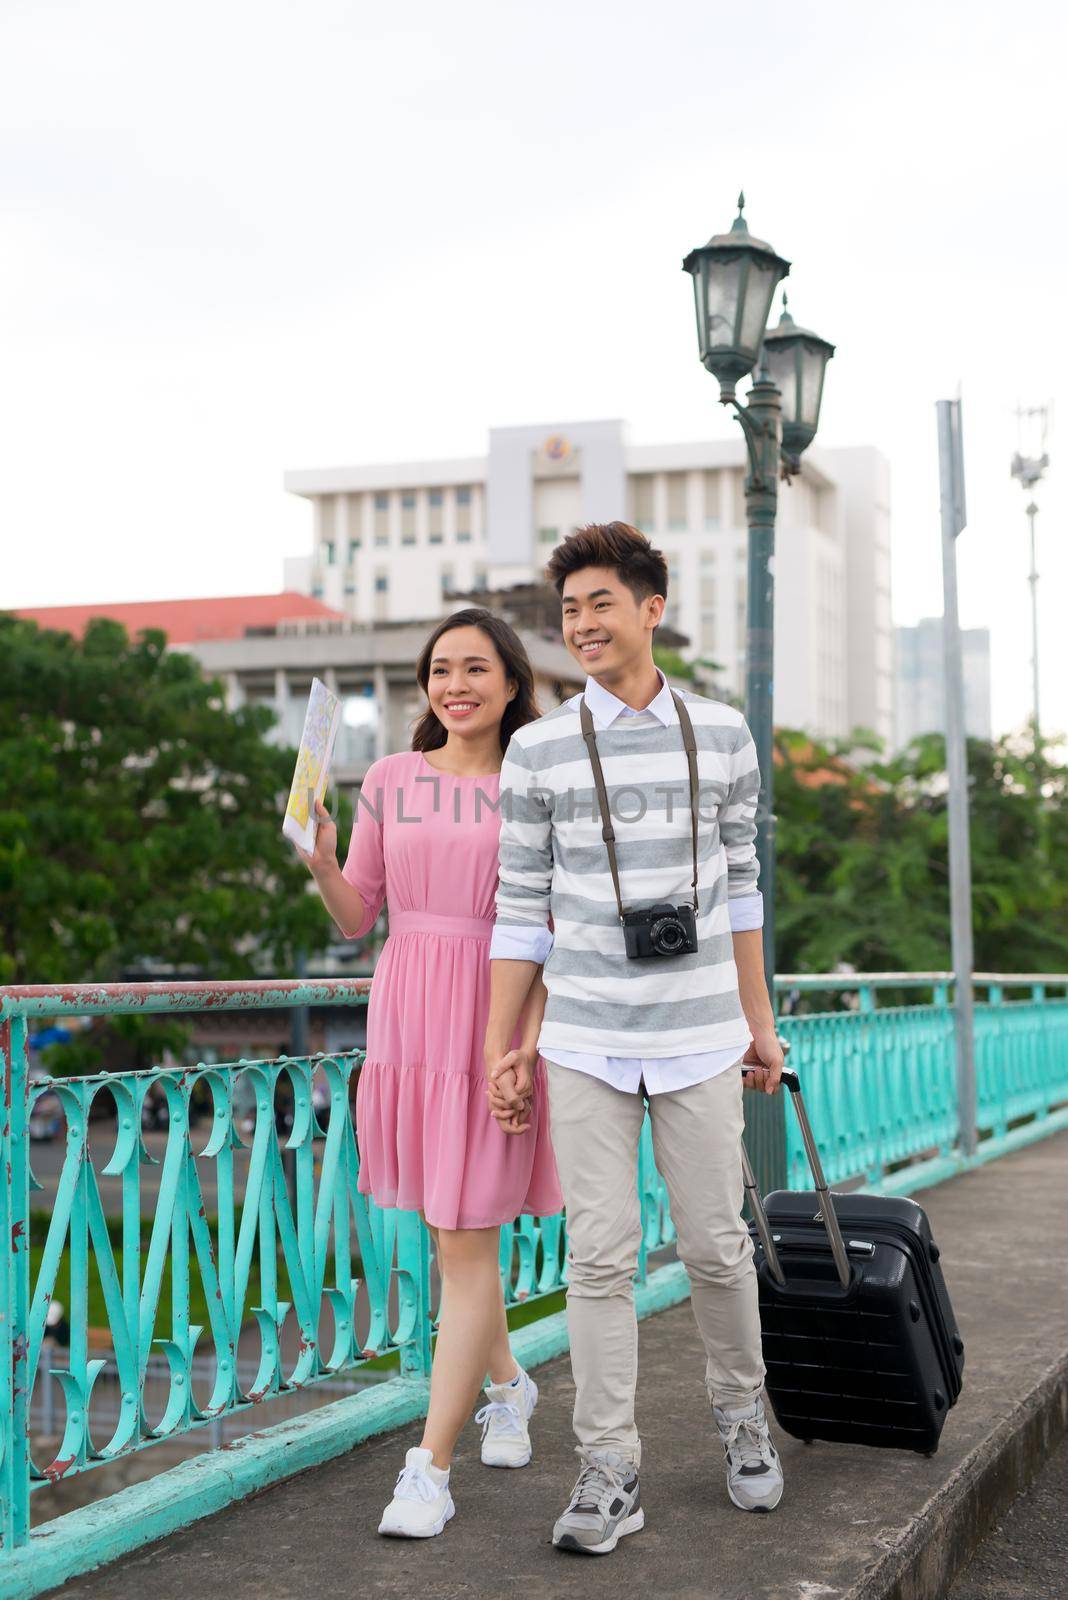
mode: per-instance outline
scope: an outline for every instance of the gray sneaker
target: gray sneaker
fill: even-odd
[[[772,1443],[762,1399],[758,1398],[748,1406],[731,1408],[725,1411],[714,1405],[713,1412],[724,1448],[729,1496],[734,1505],[746,1511],[767,1512],[776,1508],[783,1495],[783,1475],[778,1455]]]
[[[644,1512],[640,1505],[638,1476],[633,1464],[613,1451],[579,1451],[585,1463],[576,1481],[568,1507],[555,1524],[552,1542],[559,1549],[597,1555],[613,1552],[621,1537],[639,1531],[644,1525]]]

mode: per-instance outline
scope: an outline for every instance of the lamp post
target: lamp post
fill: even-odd
[[[756,846],[764,904],[763,952],[769,991],[774,1000],[775,946],[774,879],[775,837],[773,752],[774,554],[778,480],[800,472],[800,458],[817,431],[826,365],[835,347],[796,323],[785,308],[777,328],[765,331],[776,286],[789,274],[790,264],[767,243],[751,235],[744,214],[744,195],[739,195],[737,215],[728,233],[716,235],[684,257],[683,268],[693,279],[700,361],[720,382],[720,403],[733,407],[746,443],[748,470],[745,481],[748,541],[746,713],[756,748],[760,772]],[[751,1110],[752,1156],[764,1187],[781,1187],[785,1182],[785,1131],[779,1098]],[[744,405],[736,398],[736,384],[759,367]]]

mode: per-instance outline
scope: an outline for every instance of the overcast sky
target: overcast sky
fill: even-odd
[[[358,4],[189,1],[180,6],[8,0],[0,15],[0,494],[5,554],[0,606],[268,591],[281,587],[282,557],[310,547],[310,508],[281,491],[284,468],[482,453],[490,425],[623,416],[636,443],[730,436],[732,425],[696,357],[686,250],[729,225],[741,185],[752,230],[792,261],[791,310],[838,345],[827,383],[821,442],[878,445],[893,465],[894,613],[904,623],[942,609],[934,401],[964,391],[969,528],[959,541],[963,621],[992,627],[995,726],[1018,725],[1031,708],[1025,498],[1009,476],[1017,405],[1054,399],[1066,363],[1064,7],[1058,3],[743,4],[704,0]],[[1068,729],[1067,539],[1068,405],[1039,502],[1044,722]]]

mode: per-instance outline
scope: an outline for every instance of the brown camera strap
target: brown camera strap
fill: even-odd
[[[607,848],[620,921],[624,918],[617,861],[615,833],[601,764],[597,748],[592,716],[583,693],[579,705],[580,724],[592,767],[602,823],[602,838]],[[672,697],[677,709],[688,763],[693,857],[693,903],[695,914],[698,908],[698,780],[695,739],[691,719],[683,700],[672,690]]]

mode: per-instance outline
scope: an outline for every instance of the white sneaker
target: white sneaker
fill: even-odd
[[[518,1383],[487,1385],[485,1391],[489,1401],[476,1414],[475,1421],[483,1425],[481,1459],[486,1466],[516,1468],[526,1466],[531,1461],[532,1451],[528,1423],[538,1399],[538,1389],[532,1378],[520,1367]]]
[[[750,1512],[769,1512],[777,1507],[783,1495],[783,1475],[778,1455],[772,1443],[762,1399],[758,1398],[748,1405],[724,1410],[714,1404],[713,1412],[724,1448],[729,1496],[735,1506]]]
[[[398,1476],[392,1500],[385,1510],[378,1531],[382,1535],[410,1538],[428,1538],[442,1533],[447,1522],[453,1517],[455,1510],[447,1482],[440,1485],[431,1478],[427,1470],[432,1464],[432,1451],[425,1448],[411,1448],[406,1455],[406,1464]]]

